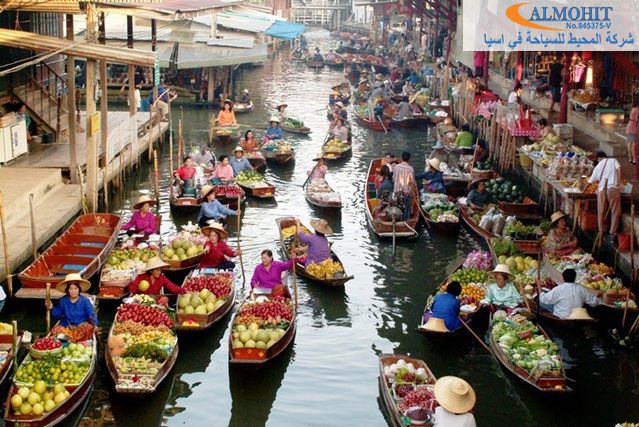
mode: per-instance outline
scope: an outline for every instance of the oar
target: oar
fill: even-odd
[[[396,251],[396,221],[395,217],[393,217],[392,228],[393,233],[392,236],[392,254],[395,255]]]
[[[51,312],[51,311],[49,307],[51,303],[50,293],[51,287],[51,283],[47,283],[46,286],[46,328],[47,334],[50,330],[50,326],[51,318],[50,320]]]
[[[383,128],[385,133],[389,133],[388,132],[384,124],[382,119],[378,117],[378,121],[379,121]]]
[[[472,329],[469,325],[460,318],[460,321],[462,324],[471,334],[482,346],[487,352],[494,356],[493,352],[485,343]]]
[[[240,242],[241,222],[241,218],[240,205],[241,201],[240,198],[240,194],[237,197],[238,208],[237,215],[237,247],[239,254],[240,262],[242,273],[242,280],[243,278],[242,286],[244,289],[245,281],[245,270],[243,262],[243,258],[241,252]]]

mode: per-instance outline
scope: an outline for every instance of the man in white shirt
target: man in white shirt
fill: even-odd
[[[393,168],[394,193],[401,193],[403,196],[403,220],[406,221],[411,217],[412,211],[412,205],[413,195],[417,193],[417,184],[416,184],[414,168],[409,163],[411,156],[409,152],[405,151],[402,154],[402,162]]]
[[[600,151],[597,153],[598,163],[587,182],[591,183],[598,182],[597,199],[598,228],[601,233],[606,233],[605,225],[608,206],[611,214],[611,222],[609,232],[612,237],[616,234],[621,218],[621,193],[620,189],[621,177],[621,167],[618,161],[614,158],[608,158],[604,152]]]
[[[598,297],[592,292],[580,285],[575,283],[576,273],[574,269],[565,269],[562,275],[564,282],[551,290],[541,295],[539,300],[542,308],[552,312],[556,316],[561,319],[565,319],[569,317],[573,310],[577,308],[582,308],[585,303],[593,307],[600,304]]]

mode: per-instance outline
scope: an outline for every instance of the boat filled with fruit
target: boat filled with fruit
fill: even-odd
[[[388,420],[393,427],[401,427],[417,425],[433,426],[434,409],[438,406],[434,396],[434,387],[436,378],[424,361],[405,355],[381,354],[379,358],[379,380],[381,397],[388,416]]]
[[[5,406],[4,419],[7,426],[50,426],[59,424],[83,404],[91,393],[97,366],[97,341],[92,328],[84,328],[74,337],[52,334],[38,339],[31,344],[29,352],[20,364],[14,375]]]
[[[181,331],[194,331],[207,329],[226,315],[233,308],[235,301],[234,276],[232,272],[220,272],[210,269],[202,269],[191,272],[184,280],[183,287],[188,292],[178,296],[177,301],[176,330]]]
[[[108,344],[105,354],[106,364],[115,385],[115,392],[126,394],[152,394],[174,366],[178,353],[178,341],[174,329],[174,322],[169,312],[168,305],[168,298],[164,296],[135,295],[134,297],[125,299],[123,304],[119,306],[108,337]]]
[[[216,197],[221,204],[227,204],[229,208],[236,210],[239,208],[240,204],[244,203],[246,199],[246,195],[244,190],[238,185],[234,183],[219,183],[213,182],[213,186],[215,191]]]
[[[459,225],[459,211],[456,204],[448,199],[445,194],[421,192],[421,209],[425,220],[429,227],[437,231],[446,232],[456,229]]]
[[[278,356],[292,343],[296,332],[296,311],[292,301],[284,296],[253,295],[244,301],[237,311],[231,324],[231,333],[229,337],[229,363],[236,365],[261,365]]]
[[[159,255],[159,248],[153,244],[141,243],[137,246],[124,247],[113,249],[110,253],[100,275],[100,283],[98,297],[100,299],[121,299],[128,295],[127,287],[135,278],[139,274],[143,271],[148,260]]]
[[[331,258],[319,263],[313,263],[305,266],[305,258],[301,257],[296,258],[296,270],[300,275],[314,282],[330,287],[337,287],[342,286],[355,277],[345,273],[343,264],[335,252],[331,248]],[[300,249],[306,247],[296,236],[296,225],[294,217],[284,217],[276,219],[276,223],[278,227],[281,246],[285,257],[290,259],[290,253],[293,247]],[[308,234],[313,234],[306,226],[301,225],[302,232]]]
[[[335,160],[340,159],[352,154],[352,143],[348,141],[343,141],[336,139],[328,139],[323,145],[321,149],[322,153],[321,157],[326,160]]]
[[[236,182],[244,191],[244,192],[250,196],[260,198],[275,198],[275,186],[266,180],[264,176],[256,171],[252,170],[246,170],[239,173],[236,177]]]
[[[464,331],[463,325],[452,331],[443,331],[432,330],[424,326],[432,316],[431,307],[436,296],[446,292],[448,284],[453,281],[458,281],[463,289],[459,297],[460,303],[460,320],[468,324],[473,320],[483,307],[482,302],[486,294],[488,282],[488,274],[492,267],[492,258],[489,253],[477,250],[470,252],[462,264],[428,297],[422,318],[421,324],[417,327],[417,331],[426,336],[431,337],[449,337],[461,335]]]
[[[206,239],[197,225],[185,225],[182,231],[170,237],[166,244],[162,247],[161,256],[162,260],[170,266],[168,271],[186,270],[195,268],[199,263],[204,250],[204,246]]]
[[[16,354],[19,350],[22,342],[22,332],[18,331],[14,331],[13,325],[8,323],[0,322],[0,386],[3,386],[8,377],[12,373],[13,367],[16,362]],[[15,342],[15,349],[16,353],[14,353],[14,340]]]
[[[523,382],[542,392],[561,393],[571,391],[566,382],[562,359],[558,351],[558,347],[549,337],[544,330],[520,314],[508,315],[503,311],[497,311],[491,317],[489,328],[489,343],[495,356],[504,367]]]
[[[294,160],[295,153],[291,144],[285,141],[281,140],[272,140],[267,142],[261,147],[261,151],[263,155],[267,161],[272,161],[279,164],[286,164]]]

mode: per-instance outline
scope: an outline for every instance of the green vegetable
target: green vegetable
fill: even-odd
[[[156,345],[151,343],[138,343],[132,345],[125,350],[123,357],[134,357],[150,359],[154,361],[164,362],[167,358],[167,353],[162,349]]]

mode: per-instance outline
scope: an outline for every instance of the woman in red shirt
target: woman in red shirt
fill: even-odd
[[[224,241],[229,235],[220,223],[211,222],[210,225],[202,228],[202,233],[207,236],[209,240],[204,244],[204,251],[200,263],[200,268],[213,268],[227,270],[233,270],[235,267],[235,263],[231,261],[231,258],[241,255],[241,248],[234,252]]]
[[[180,180],[183,185],[185,181],[194,179],[196,171],[192,164],[192,160],[191,156],[186,156],[184,159],[183,164],[174,172],[174,176]]]
[[[134,281],[127,287],[132,294],[160,295],[164,289],[165,290],[173,294],[182,294],[186,293],[186,290],[173,283],[162,273],[162,269],[169,266],[158,257],[153,257],[146,264],[144,273],[138,275]]]

